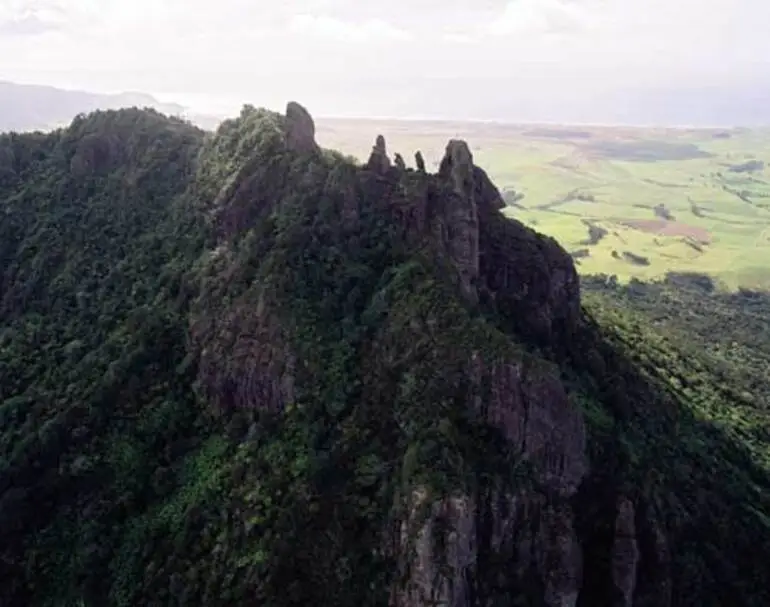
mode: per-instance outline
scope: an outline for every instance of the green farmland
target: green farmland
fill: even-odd
[[[477,164],[486,169],[510,205],[509,214],[544,233],[554,236],[574,257],[581,272],[614,274],[624,281],[631,278],[654,279],[672,271],[695,271],[709,273],[729,287],[770,288],[770,130],[726,129],[663,129],[620,127],[575,127],[360,120],[319,120],[319,141],[365,160],[377,133],[385,135],[390,155],[401,153],[409,166],[416,150],[421,150],[429,165],[435,166],[449,137],[464,138],[471,144]]]

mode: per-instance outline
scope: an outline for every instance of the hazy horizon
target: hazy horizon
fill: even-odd
[[[294,97],[277,100],[268,97],[269,103],[262,102],[259,98],[236,98],[208,97],[150,92],[159,102],[181,104],[193,113],[225,118],[237,115],[243,105],[249,104],[282,112],[288,101],[294,100],[304,104],[315,118],[331,120],[386,120],[412,122],[465,122],[480,123],[627,127],[696,128],[770,128],[770,89],[753,104],[741,112],[742,97],[729,97],[726,91],[721,98],[711,92],[714,105],[705,104],[693,110],[691,98],[710,94],[702,91],[684,91],[658,92],[657,99],[654,91],[634,93],[625,91],[625,97],[637,102],[644,110],[638,111],[635,103],[619,103],[611,111],[593,112],[558,112],[521,110],[522,99],[513,100],[505,109],[498,111],[483,109],[474,113],[467,112],[464,104],[453,111],[442,112],[440,108],[430,113],[418,110],[366,112],[353,109],[342,111],[332,103],[310,106],[303,97]],[[672,102],[679,100],[680,108],[672,108]],[[723,109],[726,101],[733,104],[733,108]],[[505,105],[505,99],[497,103]]]
[[[0,80],[101,93],[137,91],[186,106],[195,114],[233,115],[245,103],[282,110],[289,98],[299,101],[320,117],[459,120],[516,123],[717,127],[770,125],[770,41],[764,31],[770,20],[770,5],[758,0],[648,0],[643,6],[618,0],[393,0],[386,4],[366,4],[349,0],[292,0],[257,7],[246,0],[133,0],[10,0],[0,5],[0,54],[15,59],[0,67]]]
[[[659,120],[644,120],[632,117],[612,119],[609,115],[588,117],[563,116],[561,119],[546,115],[527,115],[510,110],[497,116],[471,115],[461,111],[456,113],[414,113],[370,114],[359,112],[342,113],[338,111],[317,112],[315,106],[308,106],[302,98],[289,98],[273,103],[263,103],[258,99],[209,97],[205,96],[116,89],[97,91],[53,86],[49,84],[37,82],[13,82],[0,80],[0,85],[6,84],[45,89],[49,88],[74,95],[92,95],[110,101],[103,104],[92,102],[85,108],[72,109],[72,115],[63,120],[66,124],[76,113],[87,112],[97,108],[114,109],[119,98],[123,98],[126,105],[140,103],[136,99],[147,96],[158,102],[152,104],[165,113],[171,111],[163,106],[181,106],[183,117],[202,120],[202,124],[210,128],[214,120],[221,120],[237,116],[244,105],[248,104],[280,112],[284,111],[287,101],[294,100],[304,104],[318,121],[346,121],[443,122],[481,124],[593,127],[664,128],[678,129],[770,128],[770,119],[746,120],[742,122],[691,120],[674,121],[670,118]]]

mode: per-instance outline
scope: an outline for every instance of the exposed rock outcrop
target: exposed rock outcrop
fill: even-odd
[[[649,504],[641,504],[635,508],[635,536],[638,553],[634,577],[635,587],[632,605],[649,605],[657,607],[672,607],[673,586],[671,574],[672,558],[671,547],[667,532],[662,522]],[[613,555],[613,563],[621,559],[620,553],[624,542],[616,533],[615,549]]]
[[[415,165],[418,171],[422,172],[426,172],[426,167],[423,155],[419,149],[415,154]]]
[[[633,607],[633,598],[636,585],[637,567],[639,559],[639,552],[635,520],[636,512],[633,504],[628,498],[621,498],[618,502],[618,510],[615,525],[615,535],[612,558],[612,572],[613,582],[620,597],[617,607]]]
[[[294,400],[294,390],[296,358],[291,351],[283,329],[275,313],[266,302],[266,297],[260,297],[259,304],[254,308],[248,305],[246,301],[236,302],[216,315],[194,315],[190,329],[193,344],[200,351],[199,376],[202,387],[216,407],[223,412],[231,412],[236,409],[243,410],[280,412]]]
[[[468,496],[451,496],[431,504],[427,519],[417,532],[413,545],[409,542],[414,533],[412,529],[415,521],[411,518],[403,521],[400,529],[399,550],[405,557],[400,563],[402,576],[406,578],[405,585],[393,589],[390,601],[391,607],[403,607],[436,604],[454,607],[464,607],[472,604],[472,591],[470,584],[478,566],[478,553],[476,517],[476,504]],[[414,491],[411,513],[413,518],[429,496],[423,490]],[[443,552],[436,549],[438,535],[443,536]]]
[[[286,123],[286,136],[288,147],[293,150],[301,153],[314,152],[318,151],[319,147],[315,140],[315,125],[313,119],[307,110],[297,102],[292,101],[287,104],[285,119]]]
[[[475,197],[474,168],[472,155],[466,143],[458,140],[451,140],[447,146],[445,155],[440,166],[439,177],[449,184],[449,188],[442,192],[444,204],[444,221],[435,225],[440,226],[442,233],[440,237],[445,243],[451,258],[459,275],[461,289],[464,296],[473,303],[477,302],[478,293],[476,285],[479,273],[479,227],[477,202]]]
[[[507,439],[516,446],[524,458],[533,464],[538,476],[539,483],[548,495],[567,498],[573,496],[589,467],[585,453],[586,441],[585,430],[581,412],[571,403],[555,372],[537,368],[529,368],[521,362],[508,361],[494,362],[485,361],[475,352],[471,358],[470,372],[476,381],[487,382],[490,387],[488,399],[477,403],[485,417],[494,425],[500,428]]]
[[[509,589],[527,578],[542,588],[544,604],[550,607],[575,607],[581,586],[582,554],[576,533],[570,500],[588,469],[585,447],[585,431],[581,414],[569,401],[558,379],[543,370],[528,369],[517,363],[498,363],[487,366],[475,352],[470,359],[469,374],[478,381],[487,383],[491,389],[489,401],[476,403],[490,422],[501,429],[508,440],[516,447],[523,461],[532,463],[540,489],[472,496],[455,495],[434,503],[426,522],[421,526],[413,553],[402,566],[408,582],[404,590],[393,597],[391,604],[400,607],[418,607],[432,600],[457,607],[474,605],[482,588],[489,584],[479,556],[481,552],[511,561]],[[452,530],[446,539],[437,543],[445,546],[445,555],[435,554],[439,530],[444,528]],[[406,547],[406,532],[415,522],[410,520],[403,525],[401,542]],[[416,513],[425,493],[418,490],[412,512]]]
[[[385,139],[383,135],[378,135],[377,137],[367,164],[367,168],[378,174],[382,175],[386,174],[391,167],[391,162],[387,154],[387,151]]]

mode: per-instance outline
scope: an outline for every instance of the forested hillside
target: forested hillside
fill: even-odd
[[[670,274],[664,281],[649,283],[634,281],[624,287],[607,277],[588,277],[583,280],[584,299],[603,324],[614,328],[639,365],[648,369],[682,395],[685,403],[698,403],[693,409],[699,416],[714,423],[752,451],[755,458],[770,467],[770,427],[768,420],[770,401],[770,293],[749,290],[726,291],[705,275]]]
[[[461,141],[450,141],[437,173],[409,169],[378,137],[366,166],[316,145],[312,117],[292,102],[284,115],[248,107],[212,135],[148,110],[95,112],[54,133],[0,136],[0,606],[164,605],[365,606],[758,606],[770,603],[770,460],[768,448],[768,297],[759,293],[722,294],[701,278],[671,276],[665,284],[618,286],[606,277],[583,280],[583,301],[574,263],[557,242],[501,215],[502,197]]]

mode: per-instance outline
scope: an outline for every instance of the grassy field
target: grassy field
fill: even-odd
[[[471,147],[477,164],[486,169],[511,204],[508,213],[536,229],[557,238],[574,257],[581,272],[615,274],[619,279],[660,277],[669,271],[705,271],[731,287],[770,288],[770,130],[678,129],[615,127],[582,127],[327,119],[318,121],[318,138],[322,145],[335,148],[364,160],[368,156],[376,134],[384,134],[391,157],[399,152],[411,166],[415,150],[421,150],[429,166],[435,167],[449,138],[465,138]]]

